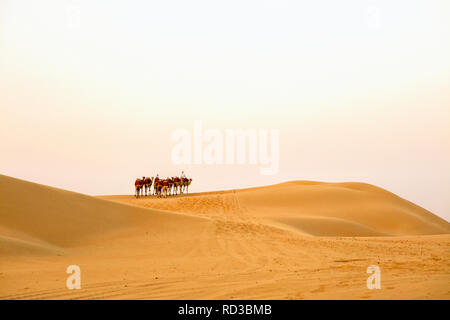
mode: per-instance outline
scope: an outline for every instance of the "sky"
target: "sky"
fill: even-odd
[[[378,185],[450,221],[450,2],[444,0],[348,1],[231,0],[227,1],[120,1],[44,0],[38,1],[0,0],[0,174],[92,195],[133,193],[134,179],[139,176],[173,176],[185,171],[193,180],[191,191],[208,191],[271,184],[291,180],[308,180],[333,182],[356,181]],[[199,120],[203,127],[219,133],[237,129],[274,130],[279,131],[278,170],[272,175],[261,174],[261,164],[202,164],[175,163],[171,155],[175,145],[173,134],[181,130],[192,134]]]

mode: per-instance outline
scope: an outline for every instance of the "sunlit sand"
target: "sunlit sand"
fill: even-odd
[[[186,194],[164,198],[144,197],[137,199],[132,195],[92,197],[0,175],[0,299],[450,299],[450,224],[432,213],[383,189],[365,183],[331,183],[296,181],[271,186],[248,189]],[[78,265],[81,269],[81,290],[68,290],[66,286],[68,265]],[[366,285],[367,269],[371,265],[378,265],[381,271],[381,290],[369,290]]]

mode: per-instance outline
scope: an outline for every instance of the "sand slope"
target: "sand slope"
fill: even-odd
[[[170,232],[178,233],[184,229],[179,226],[185,223],[197,224],[203,219],[184,215],[162,213],[152,209],[152,211],[102,200],[88,196],[20,180],[0,175],[0,237],[0,241],[4,243],[8,241],[18,246],[24,246],[28,243],[41,248],[47,244],[49,248],[69,248],[92,242],[97,242],[101,239],[110,241],[128,233],[138,228],[144,228],[154,236],[162,232],[166,236]],[[5,248],[5,244],[1,248]]]
[[[222,218],[228,216],[241,219],[254,220],[282,227],[287,227],[305,234],[321,236],[344,236],[411,235],[441,234],[450,233],[450,223],[422,208],[385,190],[372,185],[361,183],[330,183],[303,181],[294,181],[271,186],[239,190],[194,194],[178,197],[164,199],[146,198],[137,200],[130,196],[106,196],[101,198],[149,208],[155,208],[175,212],[187,212],[200,216]]]
[[[450,224],[446,221],[426,210],[383,189],[372,185],[361,183],[337,183],[305,182],[299,181],[281,184],[276,186],[250,190],[241,192],[239,196],[242,205],[249,208],[255,214],[270,218],[275,221],[279,221],[303,231],[314,235],[361,236],[384,235],[417,235],[450,233]]]
[[[149,198],[136,199],[132,196],[108,196],[96,198],[32,183],[0,175],[0,299],[331,299],[450,298],[450,231],[448,223],[428,211],[375,186],[357,183],[291,182],[267,187],[186,195],[163,199]],[[82,290],[66,289],[66,267],[72,264],[78,264],[82,271]],[[368,290],[366,286],[366,268],[373,264],[380,266],[382,273],[382,290]]]

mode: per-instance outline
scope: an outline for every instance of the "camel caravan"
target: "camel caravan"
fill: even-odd
[[[162,197],[166,198],[168,196],[186,193],[188,193],[188,189],[193,179],[188,179],[182,171],[181,177],[168,177],[165,179],[160,179],[158,174],[156,177],[142,177],[142,179],[138,178],[135,181],[135,197],[138,198],[144,196],[149,196],[154,195],[158,197]],[[153,185],[153,191],[151,190]]]

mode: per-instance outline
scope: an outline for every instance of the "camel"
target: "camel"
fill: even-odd
[[[185,182],[186,192],[187,194],[188,192],[188,190],[190,183],[191,185],[192,179],[189,179]]]
[[[144,186],[145,182],[144,184],[144,179],[140,179],[140,189],[139,187],[140,191],[140,196],[143,196],[144,194]]]
[[[162,184],[161,195],[162,196],[163,194],[165,199],[166,198],[168,193],[168,179],[164,179],[161,184]]]
[[[181,181],[179,177],[173,177],[173,183],[174,189],[174,193],[176,196],[178,192],[178,188],[180,188]]]
[[[162,194],[163,180],[158,179],[157,181],[155,178],[154,189],[154,193],[157,197],[161,197]]]
[[[186,178],[182,178],[181,176],[180,181],[180,194],[182,194],[184,190],[184,186],[185,180],[187,180]]]
[[[174,187],[173,177],[171,178],[166,179],[168,180],[168,193],[169,195],[173,195],[173,185]]]
[[[158,194],[158,190],[160,183],[161,180],[157,177],[153,179],[155,180],[154,181],[153,186],[154,184],[153,191],[153,195],[157,195]]]
[[[138,178],[135,181],[135,197],[138,198],[139,198],[140,194],[144,184],[144,181]]]
[[[192,181],[192,179],[185,178],[181,178],[180,189],[180,193],[186,192],[187,194],[188,192],[188,188]]]
[[[148,196],[151,192],[151,188],[153,180],[153,178],[147,177],[145,179],[144,177],[145,194],[145,196]]]
[[[172,177],[164,179],[160,179],[159,177],[147,177],[143,176],[142,179],[137,178],[135,182],[135,197],[138,198],[142,196],[156,195],[158,197],[165,197],[173,195],[181,194],[185,192],[188,193],[188,188],[192,181],[192,179],[176,177]],[[151,188],[153,184],[153,193]]]

